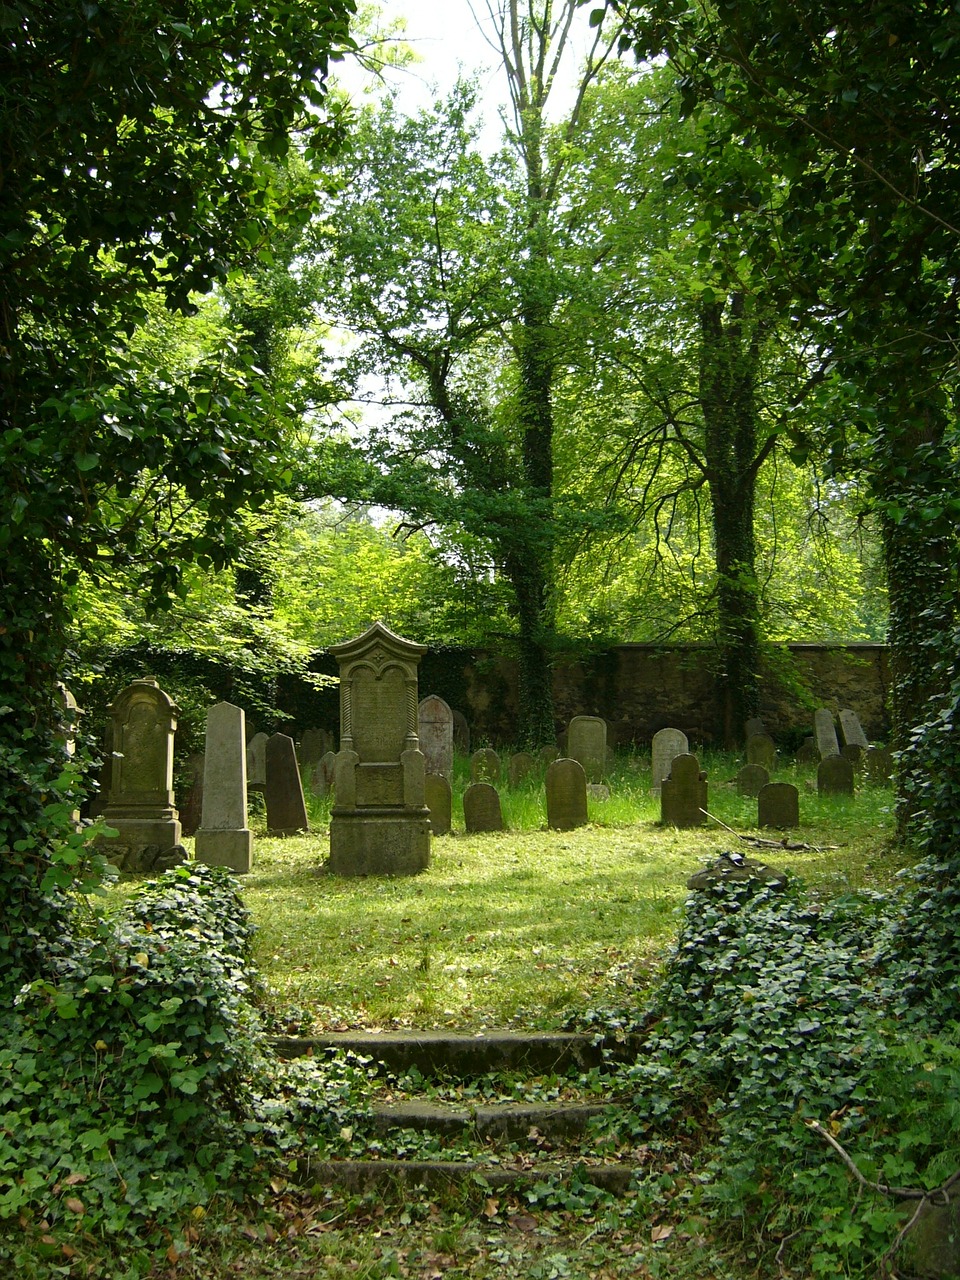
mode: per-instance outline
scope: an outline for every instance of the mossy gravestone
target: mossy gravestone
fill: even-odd
[[[498,832],[504,830],[502,812],[499,794],[494,786],[487,782],[477,782],[470,785],[465,791],[463,800],[465,827],[468,834]]]
[[[580,762],[588,779],[592,782],[600,782],[606,769],[607,733],[606,723],[602,718],[594,716],[575,716],[569,723],[567,738],[567,757]]]
[[[570,830],[586,825],[588,819],[587,808],[587,784],[585,771],[580,762],[574,759],[561,759],[551,763],[546,771],[545,788],[548,827],[555,830]]]
[[[425,802],[430,812],[432,834],[443,835],[450,833],[452,824],[452,794],[449,780],[441,774],[427,774],[425,778]]]
[[[378,621],[361,636],[330,648],[340,667],[341,748],[336,759],[336,803],[331,814],[329,871],[346,876],[415,874],[427,868],[430,858],[430,811],[426,806],[424,757],[419,748],[417,670],[426,648],[398,636]]]
[[[683,829],[704,825],[708,800],[706,774],[701,771],[697,757],[692,754],[682,754],[673,759],[669,776],[661,783],[661,823]]]
[[[668,727],[660,730],[653,735],[652,744],[652,790],[656,792],[660,790],[664,779],[669,777],[673,760],[677,757],[688,753],[689,747],[686,735],[678,729]]]

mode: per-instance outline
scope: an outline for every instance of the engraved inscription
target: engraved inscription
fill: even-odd
[[[354,747],[363,763],[397,761],[405,748],[406,726],[406,694],[404,673],[397,667],[388,667],[379,677],[368,667],[360,666],[354,671],[352,707]]]
[[[360,764],[356,770],[356,800],[359,807],[372,806],[379,807],[403,805],[403,768],[398,764]]]

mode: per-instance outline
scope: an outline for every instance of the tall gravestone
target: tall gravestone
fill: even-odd
[[[330,648],[340,667],[341,746],[336,765],[336,802],[331,815],[329,871],[345,876],[417,874],[430,864],[430,812],[426,805],[424,757],[419,748],[417,670],[426,647],[397,636],[379,621],[357,638]]]
[[[464,714],[456,709],[452,709],[454,747],[455,751],[462,755],[470,755],[471,738],[469,725]]]
[[[840,728],[844,746],[854,746],[859,747],[863,753],[868,749],[869,743],[856,713],[851,709],[841,709],[839,713]]]
[[[325,730],[317,728],[308,728],[302,734],[297,750],[297,757],[301,770],[310,770],[320,759],[328,748],[328,736]]]
[[[499,794],[495,787],[488,782],[476,782],[468,786],[463,797],[465,828],[468,834],[498,832],[503,830],[502,812]]]
[[[545,781],[547,824],[549,828],[557,830],[571,830],[587,824],[587,788],[586,773],[580,762],[574,759],[560,759],[551,763],[547,768]]]
[[[746,764],[762,766],[769,773],[775,772],[777,760],[777,750],[773,739],[767,733],[757,733],[749,736],[746,741]]]
[[[266,772],[265,795],[267,834],[271,836],[291,836],[307,832],[309,827],[301,778],[293,739],[287,735],[276,733],[269,738],[266,745]]]
[[[706,774],[701,771],[697,757],[692,754],[684,754],[675,757],[671,763],[670,774],[661,784],[661,821],[663,825],[669,825],[683,829],[696,827],[705,824],[708,802]]]
[[[594,716],[575,716],[569,723],[567,737],[567,757],[580,763],[589,781],[598,783],[606,773],[607,755],[607,724],[602,718]]]
[[[783,829],[791,829],[799,826],[799,793],[796,786],[786,783],[769,783],[760,790],[758,797],[758,828],[769,827]]]
[[[440,775],[448,779],[452,777],[454,741],[454,724],[452,711],[447,703],[437,695],[429,695],[420,702],[418,710],[418,724],[420,749],[424,757],[426,773]]]
[[[762,734],[766,734],[766,729],[763,720],[758,717],[752,717],[747,719],[744,725],[744,737],[745,741],[756,735]]]
[[[446,776],[428,773],[425,777],[425,803],[430,812],[431,831],[435,835],[449,834],[452,826],[452,795],[450,782]]]
[[[181,776],[186,779],[186,793],[179,798],[178,809],[182,835],[187,836],[194,836],[201,825],[202,817],[204,774],[204,754],[192,754],[181,768]]]
[[[817,745],[821,760],[831,756],[840,754],[840,750],[833,713],[827,708],[821,708],[815,711],[814,717],[815,733]]]
[[[112,754],[110,793],[103,815],[108,825],[118,831],[116,837],[103,837],[100,843],[109,857],[111,848],[125,850],[124,867],[129,870],[141,869],[148,847],[163,853],[180,843],[181,829],[173,793],[173,744],[176,727],[176,706],[154,678],[147,677],[135,681],[118,695],[110,709]]]
[[[246,759],[247,781],[248,790],[261,792],[265,791],[266,783],[266,747],[269,739],[267,733],[259,732],[251,738],[246,749]]]
[[[688,737],[681,731],[674,728],[663,728],[654,734],[652,742],[652,790],[660,791],[663,781],[670,775],[672,761],[678,756],[687,754],[689,750]]]
[[[203,785],[202,820],[195,839],[195,860],[214,866],[226,867],[239,874],[249,873],[252,868],[253,836],[247,825],[247,794],[244,713],[241,708],[222,701],[209,709],[207,716]]]

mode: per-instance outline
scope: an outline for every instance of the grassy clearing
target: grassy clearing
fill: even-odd
[[[611,799],[590,801],[590,826],[568,833],[546,831],[541,775],[502,792],[507,832],[474,837],[462,834],[463,761],[455,776],[454,823],[462,833],[434,839],[432,865],[422,877],[377,880],[336,878],[317,873],[328,851],[329,804],[312,804],[312,835],[282,840],[256,835],[255,872],[243,881],[242,890],[258,926],[256,953],[279,1021],[304,1030],[356,1027],[445,1027],[468,1030],[515,1025],[553,1029],[593,1008],[634,1003],[675,931],[688,875],[726,848],[749,849],[715,822],[693,832],[659,827],[659,801],[650,794],[650,773],[635,759],[624,759],[609,779]],[[802,827],[789,838],[817,847],[808,851],[762,850],[755,855],[802,876],[820,894],[887,886],[903,861],[891,851],[892,799],[885,789],[863,789],[854,801],[819,797],[810,788],[815,772],[791,766],[777,775],[800,786]],[[708,757],[711,813],[738,832],[772,838],[777,832],[755,832],[756,803],[725,784],[739,766],[733,756]]]

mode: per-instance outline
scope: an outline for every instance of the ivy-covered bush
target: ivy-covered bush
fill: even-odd
[[[0,1244],[15,1264],[18,1249],[35,1250],[38,1240],[56,1249],[78,1232],[143,1241],[219,1196],[243,1198],[265,1183],[275,1154],[291,1147],[320,1147],[362,1101],[363,1065],[279,1067],[270,1052],[253,997],[255,982],[250,963],[251,922],[227,871],[187,864],[144,886],[113,918],[91,917],[83,929],[79,915],[48,952],[47,975],[24,985],[2,1019],[0,1046],[0,1218],[19,1222],[19,1246]]]

